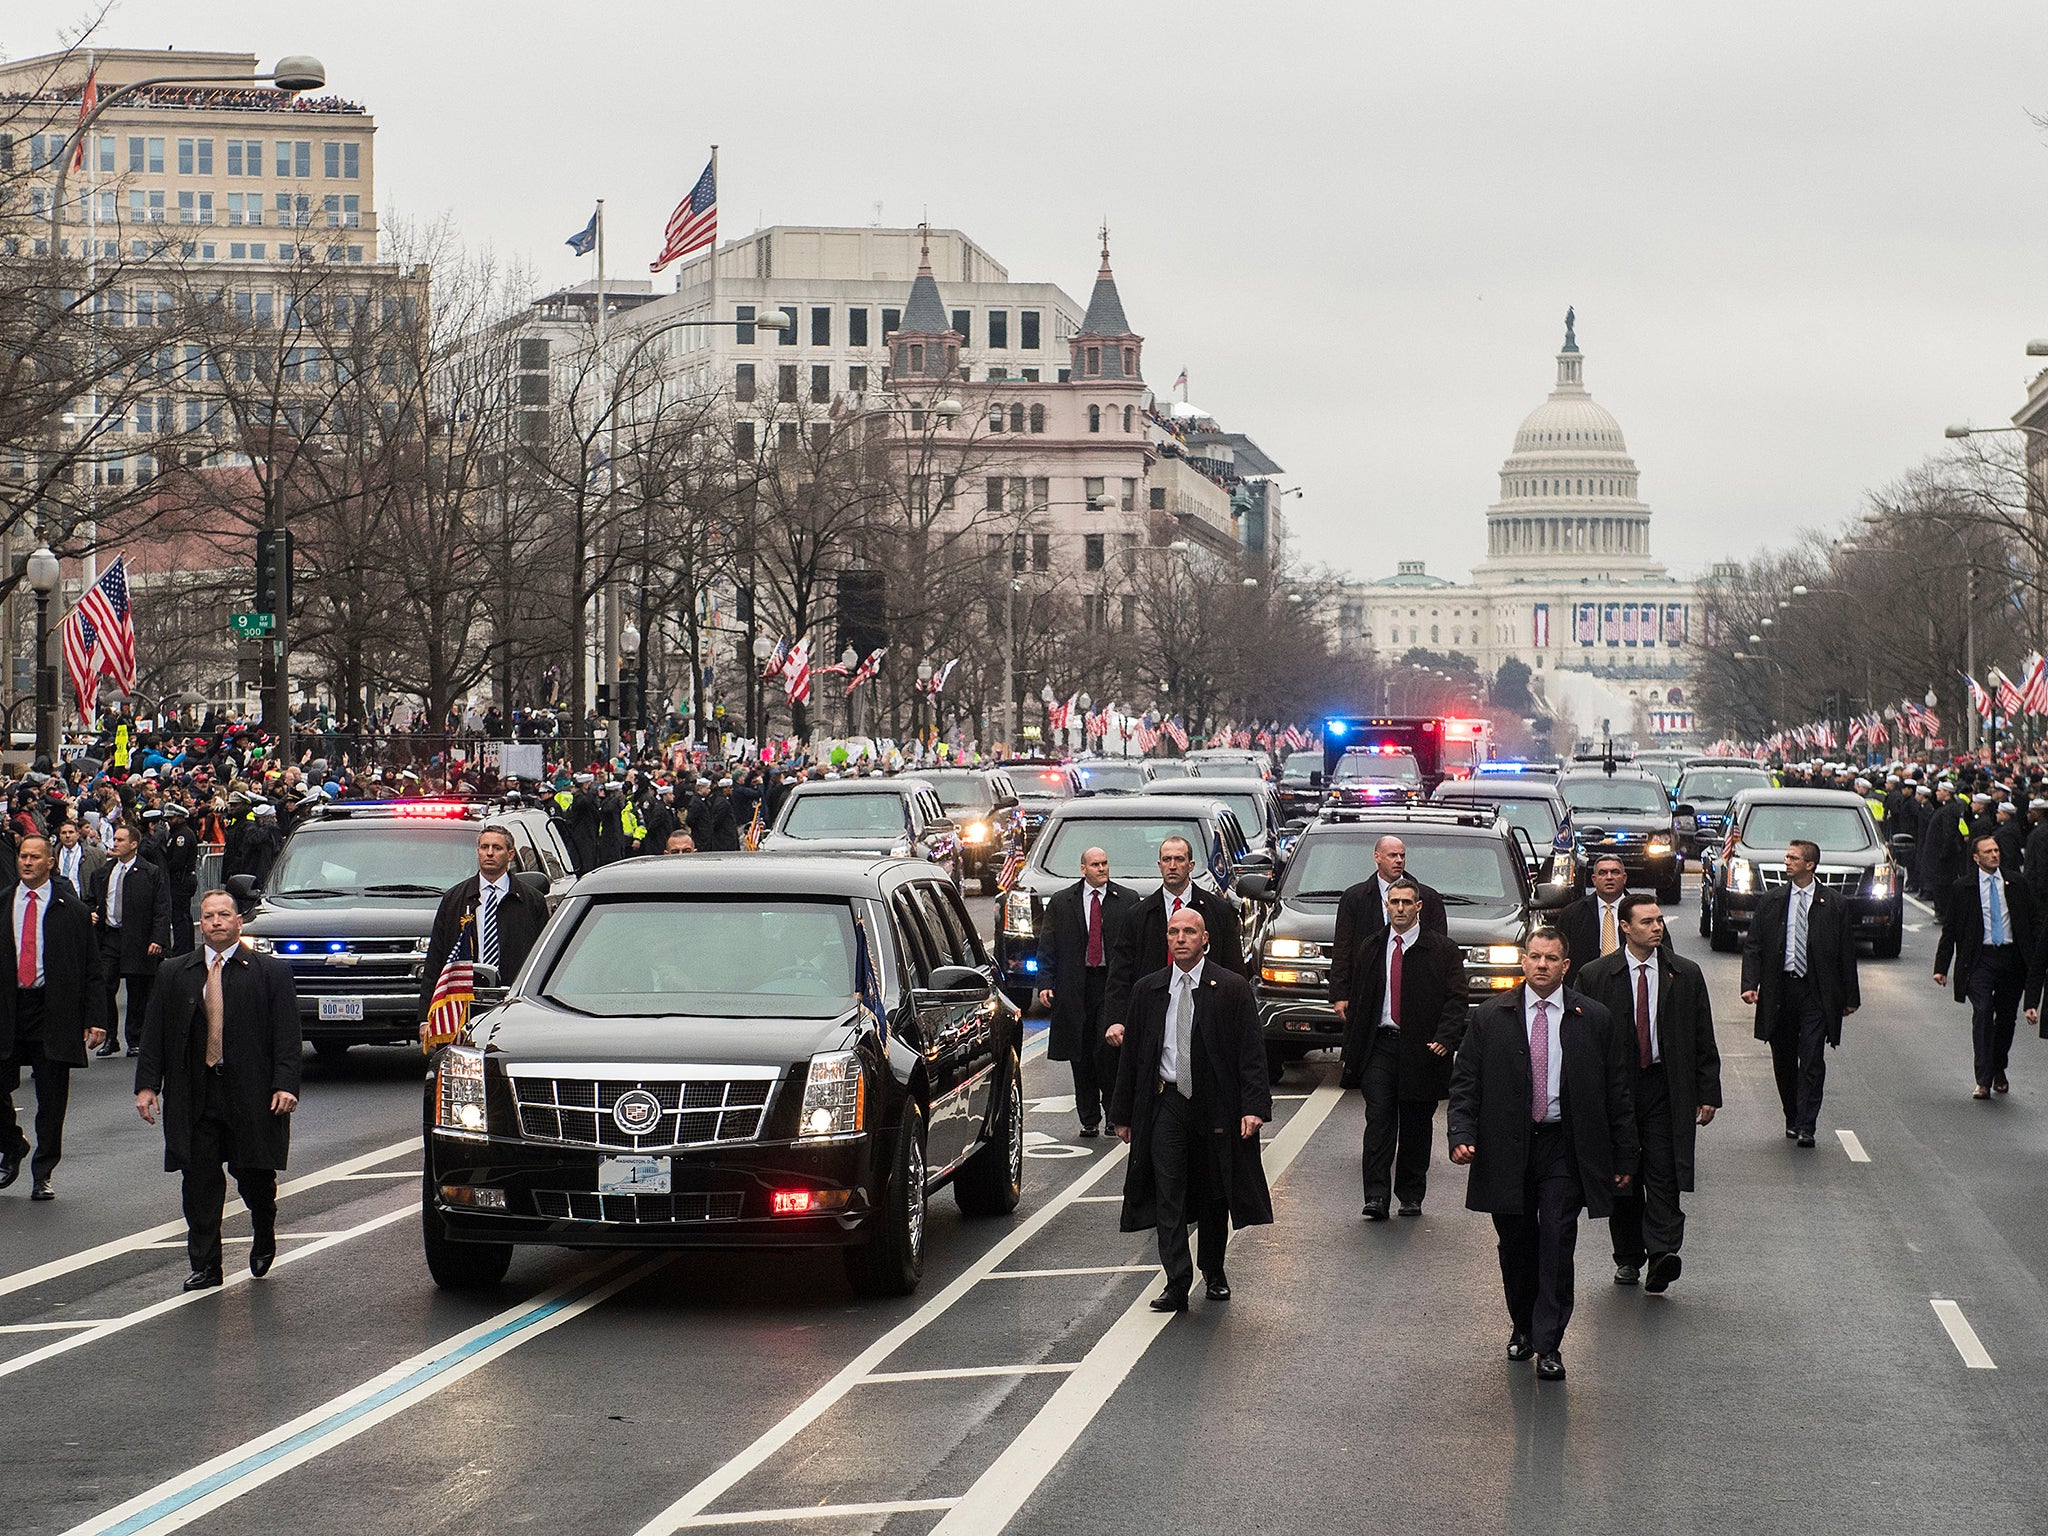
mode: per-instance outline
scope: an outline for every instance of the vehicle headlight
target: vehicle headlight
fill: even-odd
[[[487,1131],[484,1062],[482,1050],[449,1045],[441,1053],[437,1069],[437,1128],[466,1139],[483,1140]]]
[[[274,954],[276,950],[275,941],[271,938],[251,935],[247,940],[249,946],[254,952],[264,954]]]
[[[1871,884],[1873,893],[1879,895],[1887,895],[1891,893],[1894,876],[1894,866],[1887,862],[1874,867],[1871,874]]]
[[[1673,846],[1673,838],[1667,834],[1657,834],[1651,836],[1648,840],[1649,849],[1653,852],[1669,852]]]
[[[1748,893],[1754,890],[1756,878],[1755,865],[1750,859],[1732,855],[1726,862],[1727,887],[1731,892]]]
[[[1467,946],[1463,952],[1467,964],[1490,966],[1518,965],[1521,959],[1521,951],[1518,945],[1508,944],[1504,945],[1479,945]]]
[[[1003,927],[1006,934],[1017,937],[1031,937],[1035,935],[1035,921],[1029,892],[1013,892],[1004,904],[1004,914]]]
[[[811,1059],[804,1093],[799,1139],[821,1138],[853,1133],[865,1128],[865,1078],[859,1055],[851,1050],[817,1055]]]
[[[414,939],[411,951],[414,956],[425,956],[429,951],[431,939],[427,936],[421,936]]]
[[[963,834],[965,841],[971,844],[979,844],[985,842],[991,833],[987,823],[977,821],[969,824],[965,829]]]
[[[1322,945],[1313,941],[1277,938],[1267,940],[1264,947],[1266,959],[1307,960],[1321,959],[1324,953]]]

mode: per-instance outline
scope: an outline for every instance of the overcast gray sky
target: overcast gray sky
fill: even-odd
[[[546,281],[576,280],[588,269],[562,245],[602,195],[617,270],[651,258],[668,211],[721,143],[723,235],[770,223],[914,222],[921,212],[967,231],[1021,279],[1052,280],[1084,298],[1105,213],[1124,299],[1160,392],[1185,365],[1196,402],[1259,441],[1306,493],[1288,504],[1301,556],[1372,575],[1407,557],[1460,577],[1483,552],[1483,515],[1517,422],[1550,388],[1565,305],[1576,304],[1590,389],[1621,421],[1655,515],[1652,547],[1681,574],[1845,516],[1864,493],[1938,447],[1947,421],[2001,422],[2024,397],[2027,338],[2048,333],[2048,150],[2027,112],[2048,110],[2048,5],[2010,0],[1936,6],[1899,0],[1722,0],[1716,5],[1459,0],[1436,4],[927,5],[400,0],[120,0],[100,36],[106,44],[317,53],[335,88],[376,114],[380,208],[414,217],[452,213],[469,242],[532,261]],[[54,47],[67,4],[15,8],[0,41],[16,57]]]

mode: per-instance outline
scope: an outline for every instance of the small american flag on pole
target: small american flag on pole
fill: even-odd
[[[471,936],[471,918],[465,915],[457,940],[439,977],[430,1002],[422,1042],[423,1051],[428,1053],[459,1038],[465,1030],[474,996],[474,964],[469,952]]]
[[[714,162],[707,166],[690,193],[678,204],[669,221],[661,254],[651,265],[650,271],[658,273],[677,258],[715,243],[717,226],[717,201]]]
[[[77,612],[88,620],[97,633],[102,673],[112,676],[124,695],[133,692],[136,681],[136,644],[123,556],[116,559],[79,602]]]
[[[66,666],[71,675],[81,717],[90,715],[94,708],[101,663],[96,653],[97,634],[82,612],[74,610],[62,626],[62,650]]]
[[[2025,707],[2032,714],[2048,714],[2048,665],[2040,652],[2029,654],[2024,664],[2021,691]]]

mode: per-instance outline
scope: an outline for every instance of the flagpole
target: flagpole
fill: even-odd
[[[596,294],[597,316],[596,325],[597,343],[601,356],[606,336],[605,267],[604,199],[597,199],[595,212],[596,234],[595,248],[596,258]]]
[[[707,253],[707,271],[708,291],[706,305],[706,317],[710,324],[706,326],[705,346],[715,351],[718,337],[717,268],[718,238],[714,223],[712,240]],[[711,147],[710,160],[714,200],[719,197],[719,147],[714,143]],[[717,376],[716,361],[714,356],[713,377]]]

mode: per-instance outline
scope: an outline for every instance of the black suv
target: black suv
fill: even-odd
[[[558,900],[577,876],[568,842],[544,810],[529,804],[437,800],[338,803],[318,809],[293,829],[261,888],[248,876],[235,876],[226,884],[245,909],[245,938],[255,950],[283,959],[293,972],[303,1033],[322,1056],[339,1055],[352,1044],[417,1043],[422,973],[435,914],[446,890],[475,874],[478,833],[486,822],[507,827],[515,842],[515,877]]]
[[[1324,755],[1320,748],[1291,751],[1283,761],[1277,784],[1277,789],[1284,817],[1288,819],[1312,817],[1320,807],[1323,796],[1321,777],[1324,770]]]
[[[1682,771],[1673,792],[1676,803],[1672,825],[1681,857],[1697,854],[1704,845],[1718,847],[1726,834],[1730,802],[1742,790],[1774,787],[1773,775],[1761,765],[1732,758],[1710,763],[1689,763]]]
[[[1537,906],[1563,905],[1573,893],[1566,885],[1533,886],[1528,875],[1528,844],[1493,804],[1397,808],[1365,813],[1332,812],[1307,827],[1279,877],[1251,873],[1238,880],[1239,891],[1259,904],[1253,935],[1259,965],[1255,987],[1264,1033],[1270,1077],[1311,1050],[1342,1046],[1343,1028],[1327,998],[1338,903],[1346,889],[1375,875],[1374,846],[1383,835],[1397,835],[1406,844],[1408,872],[1444,896],[1450,937],[1463,947],[1469,996],[1476,1003],[1521,983],[1521,953]]]
[[[1876,957],[1895,958],[1901,953],[1904,909],[1903,881],[1865,801],[1853,792],[1807,789],[1753,789],[1740,791],[1729,809],[1734,828],[1725,855],[1715,859],[1703,877],[1700,931],[1717,951],[1736,949],[1763,893],[1785,885],[1784,854],[1792,839],[1816,842],[1822,852],[1815,879],[1850,905],[1856,936],[1871,940]]]
[[[1090,793],[1075,765],[1052,761],[1012,759],[1005,766],[1019,799],[1026,847],[1034,843],[1047,820],[1064,802]]]
[[[956,887],[931,867],[899,860],[716,855],[622,861],[582,881],[552,919],[507,1001],[472,1023],[468,1040],[437,1051],[425,1091],[424,1247],[429,1272],[445,1288],[489,1287],[504,1277],[516,1243],[592,1247],[839,1247],[854,1288],[866,1295],[907,1294],[921,1278],[928,1194],[949,1181],[966,1215],[1001,1215],[1016,1207],[1022,1178],[1021,1014],[997,993],[992,966]]]
[[[933,787],[920,776],[809,782],[796,786],[784,800],[771,827],[759,840],[759,851],[781,853],[844,853],[915,859],[943,868],[957,884],[963,876],[964,854],[959,834]]]
[[[1557,788],[1571,812],[1582,882],[1589,880],[1594,859],[1610,855],[1619,856],[1626,868],[1631,886],[1653,886],[1660,902],[1669,906],[1681,900],[1682,863],[1676,848],[1672,825],[1672,804],[1663,782],[1653,773],[1620,763],[1591,766],[1579,765],[1566,769],[1557,779]]]
[[[1023,835],[1018,799],[1008,776],[1002,769],[959,767],[918,770],[915,777],[932,787],[954,828],[960,850],[963,877],[979,880],[981,895],[994,895],[998,890],[998,877],[1011,848]]]

